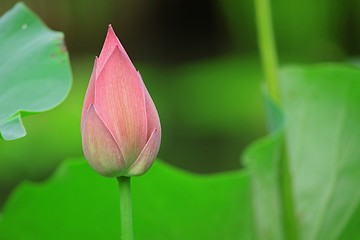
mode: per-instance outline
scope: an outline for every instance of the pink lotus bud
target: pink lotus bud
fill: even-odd
[[[82,113],[81,122],[82,145],[85,157],[92,168],[101,175],[108,177],[131,176],[142,175],[150,168],[156,157],[160,146],[161,138],[161,129],[159,117],[155,106],[144,84],[140,74],[136,70],[110,25],[108,31],[105,42],[99,57],[95,61],[93,70],[85,97]]]

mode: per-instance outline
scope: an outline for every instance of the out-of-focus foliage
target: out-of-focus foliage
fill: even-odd
[[[261,71],[258,59],[254,57],[257,44],[252,1],[221,0],[195,3],[191,1],[121,1],[95,2],[63,0],[53,1],[28,1],[52,27],[66,32],[74,54],[73,62],[75,81],[73,90],[66,101],[57,109],[40,115],[34,115],[24,119],[28,132],[28,137],[0,144],[0,205],[12,188],[23,179],[42,180],[51,173],[64,158],[82,155],[80,132],[80,114],[86,87],[90,76],[94,52],[98,52],[104,39],[107,23],[113,24],[135,65],[139,69],[157,107],[162,122],[163,138],[159,156],[171,164],[199,172],[212,172],[239,168],[238,156],[245,145],[264,134],[264,116],[260,93]],[[200,176],[181,171],[158,161],[146,176],[133,179],[135,239],[287,239],[289,225],[298,226],[299,240],[347,240],[360,239],[358,224],[360,220],[359,165],[359,129],[360,77],[357,69],[339,65],[323,65],[314,67],[290,67],[282,72],[281,79],[285,125],[265,138],[257,141],[245,151],[245,169],[229,173]],[[54,177],[44,183],[23,183],[5,205],[0,224],[0,239],[28,239],[103,238],[105,231],[111,239],[118,237],[119,205],[115,181],[102,178],[94,173],[81,157],[63,163]],[[281,60],[311,61],[336,59],[360,53],[359,36],[360,4],[356,1],[274,0],[272,4],[275,30]],[[283,197],[284,175],[279,165],[284,141],[288,149],[288,162],[293,181],[288,183],[292,187],[294,203]],[[272,113],[277,108],[268,108],[269,128],[275,130],[282,118]],[[294,223],[284,219],[284,214],[293,203]],[[211,14],[206,15],[210,4],[217,6]],[[12,4],[13,0],[3,0],[0,5]],[[193,59],[183,64],[184,59]],[[75,54],[86,54],[82,58]]]
[[[23,4],[19,3],[15,7],[0,18],[0,125],[0,135],[6,140],[12,140],[18,138],[23,137],[26,133],[21,120],[21,116],[40,112],[51,109],[63,101],[70,88],[71,82],[71,74],[67,51],[65,46],[63,33],[59,32],[55,32],[47,28],[44,23]]]
[[[78,124],[80,111],[84,94],[91,70],[94,53],[98,52],[104,40],[106,25],[112,23],[132,59],[141,72],[158,108],[164,130],[162,145],[159,156],[177,166],[198,172],[212,172],[238,168],[237,156],[248,143],[265,134],[261,100],[258,86],[261,80],[261,68],[253,53],[256,49],[256,36],[252,1],[221,0],[195,3],[191,1],[170,1],[152,0],[145,3],[141,1],[119,1],[111,0],[104,3],[100,1],[89,4],[85,1],[57,0],[50,2],[46,0],[24,0],[52,27],[66,32],[68,46],[71,50],[75,77],[74,88],[66,102],[58,109],[40,116],[31,116],[25,119],[25,125],[29,126],[27,138],[6,145],[0,145],[1,158],[8,160],[6,164],[0,161],[0,171],[6,172],[0,178],[27,179],[40,180],[50,173],[60,161],[68,156],[77,156],[82,154]],[[292,55],[291,59],[304,60],[330,59],[338,53],[337,58],[342,55],[341,49],[355,49],[358,41],[349,38],[358,32],[357,27],[347,30],[351,26],[356,26],[358,19],[359,4],[355,1],[340,6],[338,1],[296,1],[273,0],[272,5],[276,34],[279,44],[281,60],[288,59],[288,55]],[[3,0],[0,4],[0,11],[5,12],[18,0]],[[200,46],[208,46],[207,54],[199,54]],[[8,180],[0,179],[0,185],[12,185]],[[194,57],[199,60],[185,63],[180,62]],[[227,56],[228,52],[236,52],[239,56]],[[171,56],[172,65],[168,65],[168,56]],[[180,57],[181,52],[189,58]],[[201,7],[201,11],[196,11],[195,7]],[[201,40],[193,36],[204,36]],[[83,53],[87,57],[78,57]],[[138,59],[147,61],[138,63]],[[252,55],[241,55],[246,52]],[[40,150],[39,146],[47,146]]]
[[[161,109],[159,110],[162,124],[165,127],[160,156],[177,166],[199,172],[222,171],[241,167],[238,161],[240,153],[248,143],[265,134],[264,111],[260,89],[261,72],[258,59],[252,56],[242,57],[227,56],[220,58],[186,64],[176,68],[167,75],[170,80],[166,97],[155,103],[161,107],[164,103],[168,103],[162,114]],[[162,94],[161,88],[151,95]],[[149,85],[154,81],[149,78]]]
[[[282,149],[284,145],[283,122],[283,116],[281,111],[275,103],[271,101],[267,94],[264,94],[264,100],[267,107],[267,112],[270,135],[257,141],[247,148],[243,156],[251,179],[252,187],[252,198],[254,222],[256,221],[254,239],[283,240],[285,235],[284,227],[283,210],[285,206],[282,202],[281,176],[282,172],[281,165],[281,157],[283,157],[283,153]]]
[[[292,1],[282,0],[272,0],[271,4],[274,26],[274,30],[278,45],[279,55],[297,61],[308,61],[331,60],[342,58],[344,55],[343,50],[349,47],[344,44],[350,44],[344,41],[347,31],[351,31],[352,34],[360,31],[348,28],[349,9],[355,9],[356,1],[345,3],[341,1],[333,0],[296,0]],[[257,43],[256,36],[256,28],[254,20],[254,5],[253,1],[221,0],[218,1],[223,13],[234,44],[238,50],[245,51],[256,48]],[[351,16],[356,16],[359,14],[351,14]]]
[[[156,160],[154,165],[148,173],[141,177],[132,177],[133,221],[135,238],[147,240],[172,239],[195,239],[222,239],[226,240],[239,239],[251,239],[252,234],[249,183],[246,172],[239,172],[225,173],[206,176],[201,176],[182,171],[174,168]],[[25,183],[16,191],[7,205],[0,223],[0,234],[3,240],[30,239],[65,239],[70,237],[76,239],[114,239],[119,238],[119,206],[116,179],[107,179],[98,175],[90,168],[85,159],[81,158],[74,161],[66,161],[58,170],[55,176],[43,184]],[[40,219],[50,219],[47,221],[40,221]]]
[[[255,143],[245,154],[248,163],[253,185],[253,198],[257,237],[261,239],[288,239],[284,234],[289,223],[282,214],[289,211],[285,208],[293,205],[295,214],[293,225],[297,226],[300,239],[309,240],[328,239],[332,240],[355,239],[360,238],[360,229],[356,226],[359,221],[360,192],[358,186],[360,179],[358,172],[360,168],[360,130],[358,122],[360,115],[360,71],[353,67],[331,64],[324,64],[319,66],[307,67],[290,67],[283,70],[281,76],[282,98],[285,121],[285,126],[272,134],[268,137]],[[287,179],[283,175],[280,164],[280,159],[284,151],[282,149],[284,140],[287,147],[286,155],[288,160],[289,172],[292,180],[290,184],[293,194],[293,203],[289,203],[281,195],[284,190],[282,186]],[[285,130],[285,136],[282,131]]]
[[[127,1],[109,0],[105,2],[99,1],[93,1],[91,5],[85,0],[24,0],[50,27],[65,32],[71,54],[86,54],[90,52],[98,52],[101,47],[103,39],[104,26],[112,23],[127,51],[133,59],[176,64],[182,61],[212,57],[235,51],[239,54],[250,53],[257,51],[257,42],[253,1],[224,0],[206,1],[183,0],[179,1],[149,0],[145,2],[140,0]],[[271,5],[274,21],[274,26],[280,54],[282,60],[290,55],[291,60],[304,61],[335,60],[343,58],[345,54],[360,55],[360,48],[358,43],[360,39],[360,31],[357,27],[360,22],[359,14],[360,8],[359,1],[313,0],[272,0]],[[0,4],[0,14],[15,4],[18,0],[2,0]]]
[[[258,92],[260,71],[256,59],[252,58],[246,59],[230,57],[217,60],[210,60],[205,63],[197,62],[162,71],[157,67],[143,63],[135,63],[136,68],[140,69],[145,83],[157,107],[162,124],[163,135],[162,144],[159,155],[171,163],[181,167],[200,172],[220,171],[240,167],[238,160],[241,151],[247,143],[259,137],[265,132],[264,127],[260,93]],[[82,58],[72,61],[75,79],[72,90],[67,98],[60,106],[53,110],[39,115],[31,115],[23,120],[28,127],[28,135],[24,138],[14,141],[10,141],[0,145],[1,158],[0,165],[0,205],[11,190],[16,184],[25,179],[41,181],[50,174],[62,160],[70,156],[82,156],[80,129],[80,115],[88,80],[90,76],[93,58],[89,56],[86,60]],[[206,110],[196,111],[201,105],[211,110],[207,119],[200,115]],[[219,79],[227,78],[223,86],[219,86]],[[199,118],[209,122],[201,125]],[[245,94],[239,94],[237,87]],[[223,120],[220,116],[226,116]],[[184,104],[180,103],[181,98]],[[222,69],[226,70],[223,74]],[[194,116],[193,120],[190,115]]]
[[[293,225],[297,226],[300,240],[314,240],[323,239],[338,240],[359,238],[360,232],[356,224],[360,218],[358,209],[360,204],[360,192],[356,190],[360,178],[357,170],[360,169],[359,153],[360,129],[357,122],[360,116],[358,105],[360,101],[360,70],[344,65],[327,64],[311,67],[288,67],[281,72],[281,86],[284,120],[284,126],[275,107],[270,108],[271,129],[276,129],[276,125],[281,126],[267,137],[256,142],[249,147],[244,156],[247,166],[242,170],[207,176],[199,176],[187,173],[157,162],[148,174],[133,180],[134,218],[135,237],[139,239],[277,239],[287,239],[286,227],[289,223],[284,217],[285,208],[294,207],[295,216]],[[20,186],[7,203],[0,224],[0,231],[6,239],[34,238],[39,239],[63,239],[70,235],[81,239],[106,235],[110,239],[119,235],[117,224],[119,214],[113,209],[118,209],[116,185],[116,181],[105,179],[99,176],[86,164],[84,159],[65,162],[54,177],[43,184],[25,183]],[[283,170],[279,163],[283,152],[283,142],[287,148],[286,154],[292,181],[289,183],[292,190],[294,202],[288,203],[289,199],[283,197]],[[53,219],[44,223],[41,219]],[[20,227],[23,231],[14,231]]]
[[[360,231],[359,227],[350,227],[359,223],[360,216],[354,211],[360,207],[360,191],[359,187],[360,177],[359,173],[360,167],[360,129],[359,125],[360,113],[360,72],[357,68],[332,64],[302,68],[296,67],[289,68],[282,72],[281,81],[284,113],[286,118],[286,140],[288,147],[290,172],[293,180],[293,186],[295,207],[301,239],[313,240],[318,239],[332,240],[337,239],[359,239]]]

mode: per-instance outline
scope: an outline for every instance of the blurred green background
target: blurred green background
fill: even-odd
[[[253,0],[216,0],[210,1],[172,0],[131,1],[111,0],[98,1],[92,0],[30,0],[24,2],[52,29],[64,32],[71,60],[73,75],[73,87],[67,99],[58,107],[48,112],[26,117],[24,122],[28,135],[22,139],[0,143],[0,204],[14,186],[22,179],[41,180],[49,176],[61,160],[71,156],[82,156],[80,129],[81,108],[95,57],[99,54],[106,35],[107,26],[110,22],[137,69],[141,72],[144,81],[157,107],[163,127],[162,145],[159,154],[160,158],[176,166],[198,173],[209,173],[241,168],[239,157],[242,151],[248,144],[266,133],[263,105],[260,90],[262,75],[257,44]],[[272,0],[274,24],[281,64],[327,61],[343,61],[357,56],[360,52],[360,21],[360,1],[320,0]],[[1,0],[0,7],[1,15],[12,7],[17,1],[13,0]]]

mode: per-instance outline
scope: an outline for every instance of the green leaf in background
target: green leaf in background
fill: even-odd
[[[284,70],[281,75],[281,82],[284,113],[286,121],[286,143],[288,147],[290,171],[292,175],[295,208],[299,231],[301,239],[307,240],[324,239],[329,240],[360,239],[360,227],[347,228],[347,226],[354,225],[354,221],[360,217],[356,211],[360,206],[360,146],[360,73],[359,69],[344,65],[326,64],[312,67],[294,67]]]
[[[278,105],[271,100],[265,88],[263,91],[263,98],[267,115],[268,130],[271,134],[255,142],[247,148],[243,155],[244,160],[251,176],[252,188],[252,192],[253,212],[255,224],[255,239],[279,240],[286,239],[285,230],[286,226],[283,217],[283,211],[281,185],[281,178],[279,177],[281,173],[281,160],[283,156],[284,136],[284,116]]]
[[[177,240],[197,240],[201,239],[214,240],[252,239],[252,226],[249,187],[249,178],[245,172],[238,171],[205,176],[193,174],[179,170],[160,161],[156,161],[154,165],[148,173],[141,177],[133,177],[132,182],[133,214],[135,239],[154,240],[166,239]],[[72,161],[65,161],[53,178],[44,183],[23,183],[14,193],[8,202],[3,213],[3,217],[0,221],[0,235],[2,240],[31,239],[66,239],[70,237],[74,239],[119,239],[119,199],[116,180],[102,177],[95,173],[88,165],[84,159],[77,159]]]
[[[64,100],[71,86],[71,75],[68,55],[64,41],[64,37],[62,33],[53,31],[47,28],[43,22],[22,3],[18,3],[15,7],[3,15],[0,19],[0,126],[0,130],[2,137],[6,140],[10,140],[23,137],[26,133],[21,120],[21,116],[33,113],[45,111],[51,109]]]
[[[360,218],[360,171],[360,129],[359,125],[360,113],[360,70],[349,66],[331,64],[309,67],[293,67],[285,69],[281,72],[282,100],[285,120],[285,127],[286,137],[281,133],[281,129],[268,137],[257,142],[248,149],[245,155],[252,178],[253,200],[255,206],[254,213],[256,224],[256,231],[258,239],[283,239],[282,231],[286,231],[287,222],[281,219],[281,215],[286,211],[285,207],[294,204],[295,220],[300,240],[351,240],[360,238],[360,230],[358,226]],[[284,140],[287,147],[289,169],[292,180],[293,203],[283,203],[281,197],[281,187],[280,158],[281,144]]]
[[[253,144],[245,153],[244,157],[250,172],[252,187],[252,193],[253,211],[256,230],[256,238],[254,239],[279,240],[284,239],[284,233],[282,217],[282,209],[280,196],[279,175],[279,166],[282,143],[283,131],[279,131],[271,136],[262,139]]]

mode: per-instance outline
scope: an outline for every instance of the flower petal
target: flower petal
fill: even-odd
[[[100,117],[108,127],[118,143],[128,167],[136,160],[147,140],[147,125],[145,99],[142,81],[128,57],[116,46],[103,68],[96,81],[95,85],[95,105]]]
[[[154,129],[158,129],[160,135],[161,137],[161,128],[159,116],[157,110],[153,101],[142,79],[140,72],[138,72],[139,75],[141,79],[143,85],[145,98],[146,111],[147,123],[147,139],[149,139]]]
[[[82,128],[85,115],[88,110],[89,106],[94,103],[95,93],[95,80],[97,64],[97,58],[96,56],[93,69],[85,96],[82,112],[81,119],[81,128]]]
[[[98,173],[106,177],[116,177],[122,175],[125,170],[125,166],[123,156],[115,140],[112,135],[108,129],[99,117],[94,107],[95,106],[91,104],[85,116],[83,127],[81,131],[82,138],[82,142],[84,154],[90,166]]]
[[[130,176],[138,176],[143,174],[147,171],[148,171],[151,166],[153,163],[158,153],[160,147],[161,137],[160,132],[158,129],[154,129],[149,139],[138,158],[137,159],[129,169],[127,175]]]
[[[107,60],[111,54],[116,45],[117,46],[118,46],[121,51],[128,57],[127,53],[126,52],[116,35],[111,25],[109,25],[107,35],[102,49],[99,57],[98,66],[98,71],[96,76],[98,76],[99,75]]]

